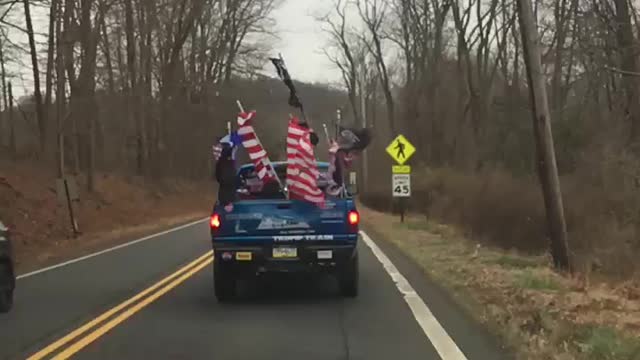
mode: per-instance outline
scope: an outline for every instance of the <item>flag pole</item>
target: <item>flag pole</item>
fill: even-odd
[[[272,171],[275,178],[279,185],[280,189],[285,195],[288,200],[288,195],[279,177],[278,176],[276,171],[268,155],[265,155],[265,158],[268,164],[268,166]],[[236,99],[236,103],[240,111],[240,112],[244,113],[245,111],[240,101]],[[264,147],[261,142],[254,128],[254,135],[256,140],[260,146],[264,149]]]
[[[327,123],[323,123],[323,127],[324,131],[327,141],[328,144],[331,145],[331,140],[327,125],[325,124]]]
[[[310,127],[311,127],[312,123],[310,119],[308,120],[307,120],[302,101],[299,101],[300,105],[300,110],[302,118],[304,122],[308,122]],[[279,53],[279,58],[281,61],[285,66],[286,68],[286,64],[282,55],[282,53]],[[293,79],[291,79],[292,84],[293,83]]]

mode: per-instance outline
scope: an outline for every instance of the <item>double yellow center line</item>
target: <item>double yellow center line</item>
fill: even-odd
[[[141,292],[95,318],[29,357],[27,360],[37,360],[46,358],[63,347],[74,341],[76,341],[51,358],[59,360],[69,358],[139,311],[153,302],[213,262],[213,255],[211,250],[203,255]],[[86,333],[93,329],[90,333]]]

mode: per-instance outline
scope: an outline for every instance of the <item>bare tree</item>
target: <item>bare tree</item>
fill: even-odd
[[[346,11],[349,7],[340,0],[337,0],[334,5],[334,9],[337,20],[332,19],[333,13],[328,14],[320,19],[328,28],[325,30],[328,32],[332,50],[324,49],[326,55],[340,70],[344,84],[346,88],[350,104],[353,112],[354,118],[358,123],[362,123],[359,100],[357,92],[358,86],[359,67],[358,58],[364,58],[363,47],[363,43],[357,37],[349,36],[347,26]]]
[[[56,162],[57,176],[61,178],[65,175],[64,146],[64,126],[66,115],[66,99],[65,86],[66,82],[65,75],[63,46],[60,44],[63,40],[62,26],[63,10],[62,1],[56,0],[56,6],[54,9],[57,20],[55,23],[55,42],[50,40],[50,43],[55,43],[55,53],[56,89],[56,123],[57,127],[56,136]]]
[[[397,132],[397,127],[395,121],[395,104],[392,92],[391,81],[387,64],[385,60],[382,41],[382,32],[383,22],[387,13],[388,4],[383,0],[358,0],[357,5],[360,16],[368,32],[368,36],[363,38],[368,49],[375,60],[387,108],[387,118],[390,130],[393,135]]]
[[[40,140],[40,151],[42,155],[44,155],[46,143],[46,122],[40,86],[40,74],[38,64],[37,52],[31,15],[29,0],[23,0],[26,27],[29,43],[32,64],[32,68],[34,84],[34,94],[36,105],[36,111]]]
[[[52,0],[50,5],[48,38],[46,71],[45,88],[45,93],[43,117],[44,117],[43,122],[47,125],[49,122],[49,116],[48,116],[51,106],[52,96],[54,63],[55,43],[56,39],[55,28],[57,22],[57,11],[59,0]]]

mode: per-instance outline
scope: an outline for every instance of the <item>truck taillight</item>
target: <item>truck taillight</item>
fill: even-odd
[[[213,229],[217,229],[220,227],[221,223],[219,214],[214,213],[210,218],[210,227]]]
[[[359,221],[360,221],[360,217],[358,212],[354,210],[350,210],[348,214],[348,221],[350,225],[358,225]]]

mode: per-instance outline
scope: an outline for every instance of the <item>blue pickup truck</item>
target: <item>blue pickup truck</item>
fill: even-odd
[[[13,293],[15,285],[15,276],[13,262],[12,246],[9,234],[9,230],[0,220],[0,313],[5,313],[10,311],[13,301]]]
[[[351,194],[346,190],[337,197],[327,197],[325,207],[321,208],[311,203],[298,200],[289,200],[284,192],[279,187],[252,192],[249,183],[256,180],[253,164],[240,167],[237,177],[238,199],[229,213],[219,204],[215,203],[210,220],[210,225],[214,254],[214,281],[215,295],[219,301],[228,301],[236,295],[237,281],[267,273],[290,272],[323,272],[336,275],[342,296],[355,297],[358,293],[358,262],[357,245],[360,217]],[[317,162],[321,175],[319,185],[322,189],[326,184],[325,176],[328,169],[328,162]],[[284,185],[286,162],[274,162],[273,167]]]

